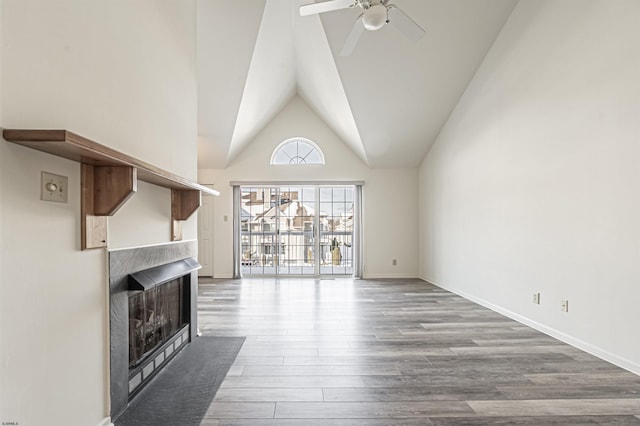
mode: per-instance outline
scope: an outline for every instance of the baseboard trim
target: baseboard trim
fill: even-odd
[[[100,426],[113,426],[115,425],[111,422],[111,418],[110,417],[106,417],[97,425]]]
[[[363,279],[419,279],[419,277],[414,274],[409,274],[405,275],[401,274],[365,274],[364,276],[363,274]]]
[[[215,275],[211,278],[218,279],[233,279],[233,274],[213,274]]]
[[[640,375],[640,364],[619,356],[582,340],[574,337],[554,328],[548,326],[492,303],[488,301],[465,292],[453,289],[445,285],[440,284],[421,275],[419,278],[428,283],[436,286],[469,300],[537,330],[568,344],[635,374]]]

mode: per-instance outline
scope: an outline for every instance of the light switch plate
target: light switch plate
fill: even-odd
[[[42,171],[41,174],[41,200],[63,203],[68,203],[68,177]]]

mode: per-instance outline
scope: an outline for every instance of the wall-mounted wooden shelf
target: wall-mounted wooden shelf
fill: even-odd
[[[27,130],[3,129],[3,136],[5,140],[82,163],[81,183],[82,193],[82,249],[107,247],[107,217],[112,215],[137,191],[137,179],[172,190],[171,207],[172,223],[171,240],[182,240],[181,222],[189,218],[200,205],[201,193],[219,196],[219,192],[112,149],[66,130]]]

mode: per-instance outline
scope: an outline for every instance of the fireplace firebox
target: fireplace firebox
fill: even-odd
[[[190,272],[199,268],[199,264],[193,258],[187,258],[129,274],[128,285],[128,327],[129,371],[129,399],[141,390],[143,385],[147,383],[182,346],[188,343],[191,312],[190,286],[182,283],[190,280]],[[173,338],[179,333],[178,339]]]
[[[184,302],[189,299],[184,296],[183,279],[179,278],[146,291],[130,291],[129,296],[129,367],[132,368],[138,365],[157,348],[166,342],[185,326],[189,323],[189,311],[184,306]]]

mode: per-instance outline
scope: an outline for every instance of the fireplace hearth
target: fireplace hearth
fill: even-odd
[[[110,310],[111,417],[115,420],[124,412],[132,398],[139,393],[170,360],[195,337],[197,329],[197,270],[200,266],[194,258],[197,248],[193,241],[153,246],[109,251]]]

